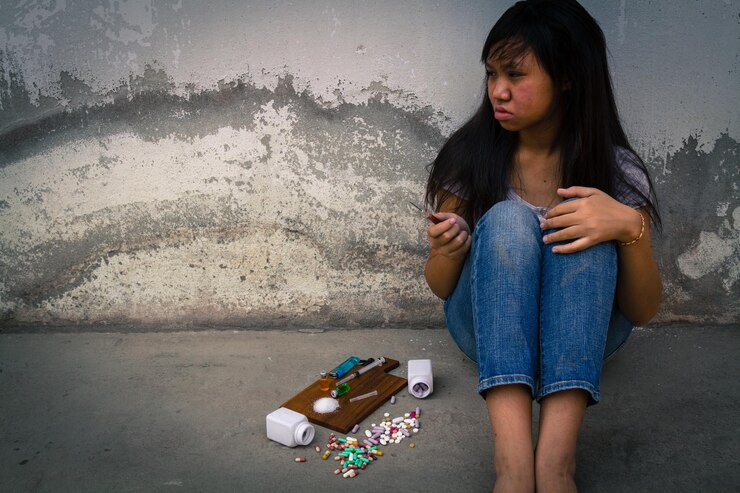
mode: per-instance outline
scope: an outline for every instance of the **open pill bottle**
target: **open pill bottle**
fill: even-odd
[[[308,445],[314,439],[315,429],[304,415],[289,409],[282,407],[266,416],[266,429],[268,438],[289,447],[294,447],[298,445]]]
[[[419,360],[408,360],[408,389],[411,394],[418,398],[426,398],[433,390],[433,379],[431,361],[430,359],[423,359]]]

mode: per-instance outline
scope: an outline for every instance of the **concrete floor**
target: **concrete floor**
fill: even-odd
[[[84,333],[0,334],[0,492],[205,491],[336,492],[351,489],[416,492],[486,492],[493,486],[491,434],[483,401],[475,392],[476,367],[462,356],[444,330],[376,329],[316,333],[295,331],[222,331],[159,333]],[[579,442],[577,481],[582,492],[739,492],[740,483],[740,327],[685,327],[638,329],[624,350],[604,368],[601,403],[588,411]],[[353,480],[332,475],[336,462],[322,461],[312,448],[288,449],[265,437],[265,416],[331,366],[351,353],[364,357],[386,355],[403,362],[393,373],[404,377],[408,359],[432,358],[434,369],[434,394],[420,401],[402,390],[395,405],[386,404],[363,423],[364,427],[378,421],[386,411],[395,416],[421,406],[424,425],[410,449],[405,442],[384,448],[386,455]],[[330,430],[317,426],[314,444],[325,444]],[[306,464],[293,462],[296,456],[308,456]]]

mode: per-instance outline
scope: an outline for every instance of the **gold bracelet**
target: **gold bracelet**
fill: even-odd
[[[637,237],[632,240],[633,241],[627,242],[619,242],[620,247],[621,246],[629,246],[635,243],[641,239],[644,233],[645,227],[645,221],[644,216],[642,213],[638,212],[640,216],[641,222],[641,229]]]

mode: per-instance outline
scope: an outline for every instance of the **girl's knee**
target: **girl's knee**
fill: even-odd
[[[472,256],[474,279],[494,279],[512,276],[511,279],[530,279],[537,276],[537,271],[542,259],[542,235],[537,217],[533,212],[525,206],[511,201],[504,201],[494,205],[477,224],[473,233]]]
[[[522,203],[510,200],[505,200],[496,203],[483,215],[478,223],[480,224],[491,221],[509,223],[526,223],[536,218],[532,210]]]
[[[514,201],[502,201],[493,205],[479,220],[475,228],[473,238],[474,243],[494,239],[499,243],[503,242],[510,246],[516,246],[529,244],[538,246],[542,236],[536,214],[525,205]]]

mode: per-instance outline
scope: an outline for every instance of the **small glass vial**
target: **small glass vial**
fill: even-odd
[[[294,447],[298,445],[307,445],[314,439],[315,429],[304,415],[289,409],[282,407],[266,416],[266,429],[268,438],[289,447]]]
[[[325,371],[321,371],[320,374],[319,386],[321,391],[328,391],[330,388],[331,384],[331,380],[327,376],[327,372]]]
[[[336,388],[330,392],[330,394],[332,398],[336,398],[345,394],[350,390],[350,387],[348,383],[343,383],[339,385]]]
[[[424,359],[422,360],[409,360],[408,365],[408,389],[411,394],[418,398],[426,398],[433,390],[433,379],[431,361],[430,359]]]

